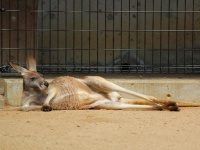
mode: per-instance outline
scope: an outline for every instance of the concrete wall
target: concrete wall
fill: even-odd
[[[180,65],[186,64],[188,65],[200,63],[200,52],[190,50],[193,48],[199,49],[200,45],[200,36],[199,32],[189,32],[192,30],[200,30],[200,17],[199,13],[184,13],[184,11],[193,11],[193,4],[191,0],[181,0],[177,1],[165,0],[137,0],[115,0],[113,4],[113,0],[83,0],[60,0],[59,2],[56,0],[51,0],[51,4],[48,0],[39,0],[39,10],[52,11],[40,13],[38,20],[38,27],[41,29],[45,29],[61,30],[60,32],[54,31],[50,32],[47,30],[42,31],[38,33],[39,38],[38,43],[40,49],[40,63],[45,64],[65,64],[67,60],[67,64],[86,65],[104,65],[106,66],[119,63],[140,64],[145,64]],[[198,0],[194,0],[194,11],[199,11],[200,2]],[[132,13],[114,13],[111,11],[133,11]],[[160,30],[175,30],[172,32],[160,32]],[[147,13],[138,13],[134,11],[146,11],[151,11]],[[154,32],[142,32],[144,30],[158,30]],[[158,13],[155,11],[167,11],[162,13]],[[139,29],[141,32],[132,32]],[[178,13],[175,11],[183,11],[182,13]],[[177,30],[182,30],[179,32],[174,32]],[[45,51],[41,49],[45,47]],[[122,51],[116,50],[118,49],[122,49]],[[90,33],[86,30],[91,30]],[[63,49],[68,49],[67,52]],[[131,48],[131,51],[126,50]],[[54,11],[61,11],[58,13]],[[117,30],[114,32],[111,30]],[[182,49],[188,49],[185,51]],[[51,58],[49,60],[47,56]],[[80,30],[85,30],[81,32]],[[186,30],[186,32],[181,31]],[[59,50],[58,48],[63,48]]]
[[[0,78],[0,85],[4,87],[4,97],[6,97],[5,102],[6,104],[14,106],[19,106],[21,104],[22,90],[23,90],[22,79],[6,79]]]
[[[4,87],[0,82],[0,108],[3,108],[5,104],[6,100],[6,98],[4,96],[5,92],[4,91]]]

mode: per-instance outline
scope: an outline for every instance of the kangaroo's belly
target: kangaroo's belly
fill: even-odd
[[[90,89],[87,85],[80,81],[75,78],[66,76],[67,77],[59,77],[54,80],[50,84],[56,87],[56,89],[58,89],[56,96],[52,99],[50,103],[51,107],[55,110],[71,110],[80,109],[83,105],[87,105],[99,99],[100,99],[101,95],[94,92]]]
[[[64,97],[64,95],[54,98],[50,103],[51,107],[55,110],[74,110],[79,109],[79,102],[78,98],[76,94],[71,94],[69,95],[65,95]]]

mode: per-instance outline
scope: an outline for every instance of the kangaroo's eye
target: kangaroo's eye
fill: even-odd
[[[35,77],[30,77],[30,80],[33,81],[37,78]]]

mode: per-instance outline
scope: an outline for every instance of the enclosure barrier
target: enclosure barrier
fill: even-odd
[[[200,33],[200,0],[98,0],[0,0],[0,76],[7,75],[14,73],[7,62],[11,61],[20,65],[25,66],[25,60],[27,55],[32,55],[37,59],[38,65],[38,70],[42,73],[51,74],[55,73],[58,74],[70,72],[91,73],[191,73],[195,74],[200,72]]]

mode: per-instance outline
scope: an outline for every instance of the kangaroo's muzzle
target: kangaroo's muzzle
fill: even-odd
[[[50,84],[46,81],[45,80],[44,84],[47,88],[49,85]]]

